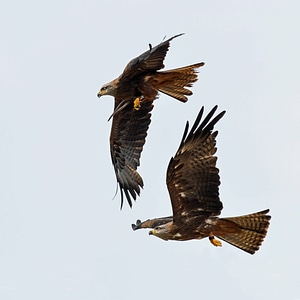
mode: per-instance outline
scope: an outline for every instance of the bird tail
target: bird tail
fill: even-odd
[[[184,67],[166,71],[159,72],[157,78],[157,89],[161,92],[166,94],[182,102],[185,102],[189,99],[186,97],[192,95],[192,91],[186,88],[191,87],[193,83],[198,80],[197,72],[198,73],[196,69],[204,65],[204,62],[199,63]]]
[[[215,233],[216,236],[234,246],[238,248],[251,254],[253,254],[258,250],[264,239],[267,233],[268,228],[270,223],[271,216],[267,215],[269,209],[263,211],[247,215],[236,217],[227,218],[223,218],[219,220],[218,225],[221,227],[220,234]]]

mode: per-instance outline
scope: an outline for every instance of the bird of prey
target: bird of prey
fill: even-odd
[[[221,246],[221,243],[215,236],[228,243],[251,254],[258,250],[264,239],[267,233],[271,216],[267,215],[270,209],[242,216],[225,218],[219,218],[223,205],[219,198],[219,189],[220,181],[218,168],[216,166],[217,157],[215,155],[217,149],[216,144],[217,131],[213,131],[215,124],[224,116],[225,110],[213,118],[217,105],[208,114],[201,123],[204,108],[202,107],[189,133],[189,123],[187,122],[181,142],[175,156],[171,158],[167,171],[167,186],[172,204],[173,216],[153,219],[142,222],[138,219],[136,224],[132,224],[133,230],[144,228],[153,228],[148,234],[156,236],[164,240],[177,240],[182,241],[194,239],[200,239],[208,237],[211,242],[214,246]]]
[[[197,69],[205,64],[203,62],[176,69],[165,71],[157,71],[165,67],[163,62],[169,47],[171,40],[181,35],[180,34],[167,39],[153,48],[150,43],[150,49],[129,62],[120,76],[109,83],[103,85],[99,91],[97,96],[109,95],[114,97],[115,101],[110,138],[110,150],[117,181],[120,187],[121,199],[121,209],[123,205],[124,193],[129,204],[132,208],[132,199],[136,200],[136,196],[140,194],[140,188],[143,187],[143,181],[137,169],[140,163],[140,157],[144,146],[148,128],[151,121],[151,112],[153,108],[153,102],[158,96],[158,92],[164,93],[182,102],[186,102],[188,98],[193,93],[188,89],[198,78],[197,73]]]

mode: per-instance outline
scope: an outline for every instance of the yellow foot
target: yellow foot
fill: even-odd
[[[134,106],[134,110],[139,110],[141,107],[141,103],[143,99],[143,96],[139,97],[136,97],[134,101],[133,102]]]
[[[218,240],[213,237],[215,236],[209,236],[209,239],[212,244],[217,247],[221,247],[222,245],[222,243]]]

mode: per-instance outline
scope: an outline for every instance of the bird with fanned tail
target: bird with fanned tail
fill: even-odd
[[[166,94],[182,102],[186,102],[192,93],[189,87],[198,80],[197,69],[204,65],[204,62],[193,64],[188,66],[166,71],[158,71],[164,68],[163,62],[170,45],[170,41],[183,34],[178,34],[162,42],[153,48],[150,44],[149,50],[140,55],[129,62],[121,75],[112,81],[102,86],[98,93],[98,97],[109,95],[115,98],[114,110],[111,116],[113,118],[110,137],[110,147],[111,157],[120,191],[121,195],[121,209],[123,205],[124,193],[130,207],[132,207],[132,199],[135,200],[140,193],[140,190],[143,186],[143,181],[137,169],[140,164],[140,157],[144,146],[148,128],[151,121],[151,112],[153,108],[153,102],[158,96],[159,92]]]
[[[218,132],[213,130],[215,125],[224,115],[225,111],[212,118],[218,106],[215,106],[201,122],[203,114],[204,108],[201,109],[190,131],[188,122],[185,129],[180,145],[174,157],[171,158],[167,170],[167,186],[169,193],[173,212],[173,216],[151,219],[141,222],[139,219],[136,224],[132,224],[133,230],[144,228],[152,228],[149,234],[160,238],[164,240],[174,240],[183,241],[195,239],[202,239],[208,237],[211,243],[215,246],[221,246],[221,242],[216,237],[248,253],[253,254],[258,250],[264,239],[267,233],[271,217],[268,215],[269,209],[254,213],[237,217],[219,218],[223,206],[219,196],[219,187],[220,183],[219,170],[216,166],[217,157],[215,155],[217,150],[216,145],[216,139]]]

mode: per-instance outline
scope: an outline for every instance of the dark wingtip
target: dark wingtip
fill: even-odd
[[[172,37],[174,38],[184,35],[186,33],[180,33],[174,36]]]
[[[182,33],[175,35],[170,38],[167,40],[168,42],[176,38],[185,34],[186,33]]]
[[[131,225],[133,230],[135,231],[135,230],[139,229],[140,223],[141,225],[141,220],[137,220],[136,223],[137,224],[133,224]]]
[[[174,39],[185,34],[186,33],[182,33],[175,35],[171,37],[166,40],[165,41],[166,37],[167,36],[164,36],[162,44],[163,43],[168,43]]]

